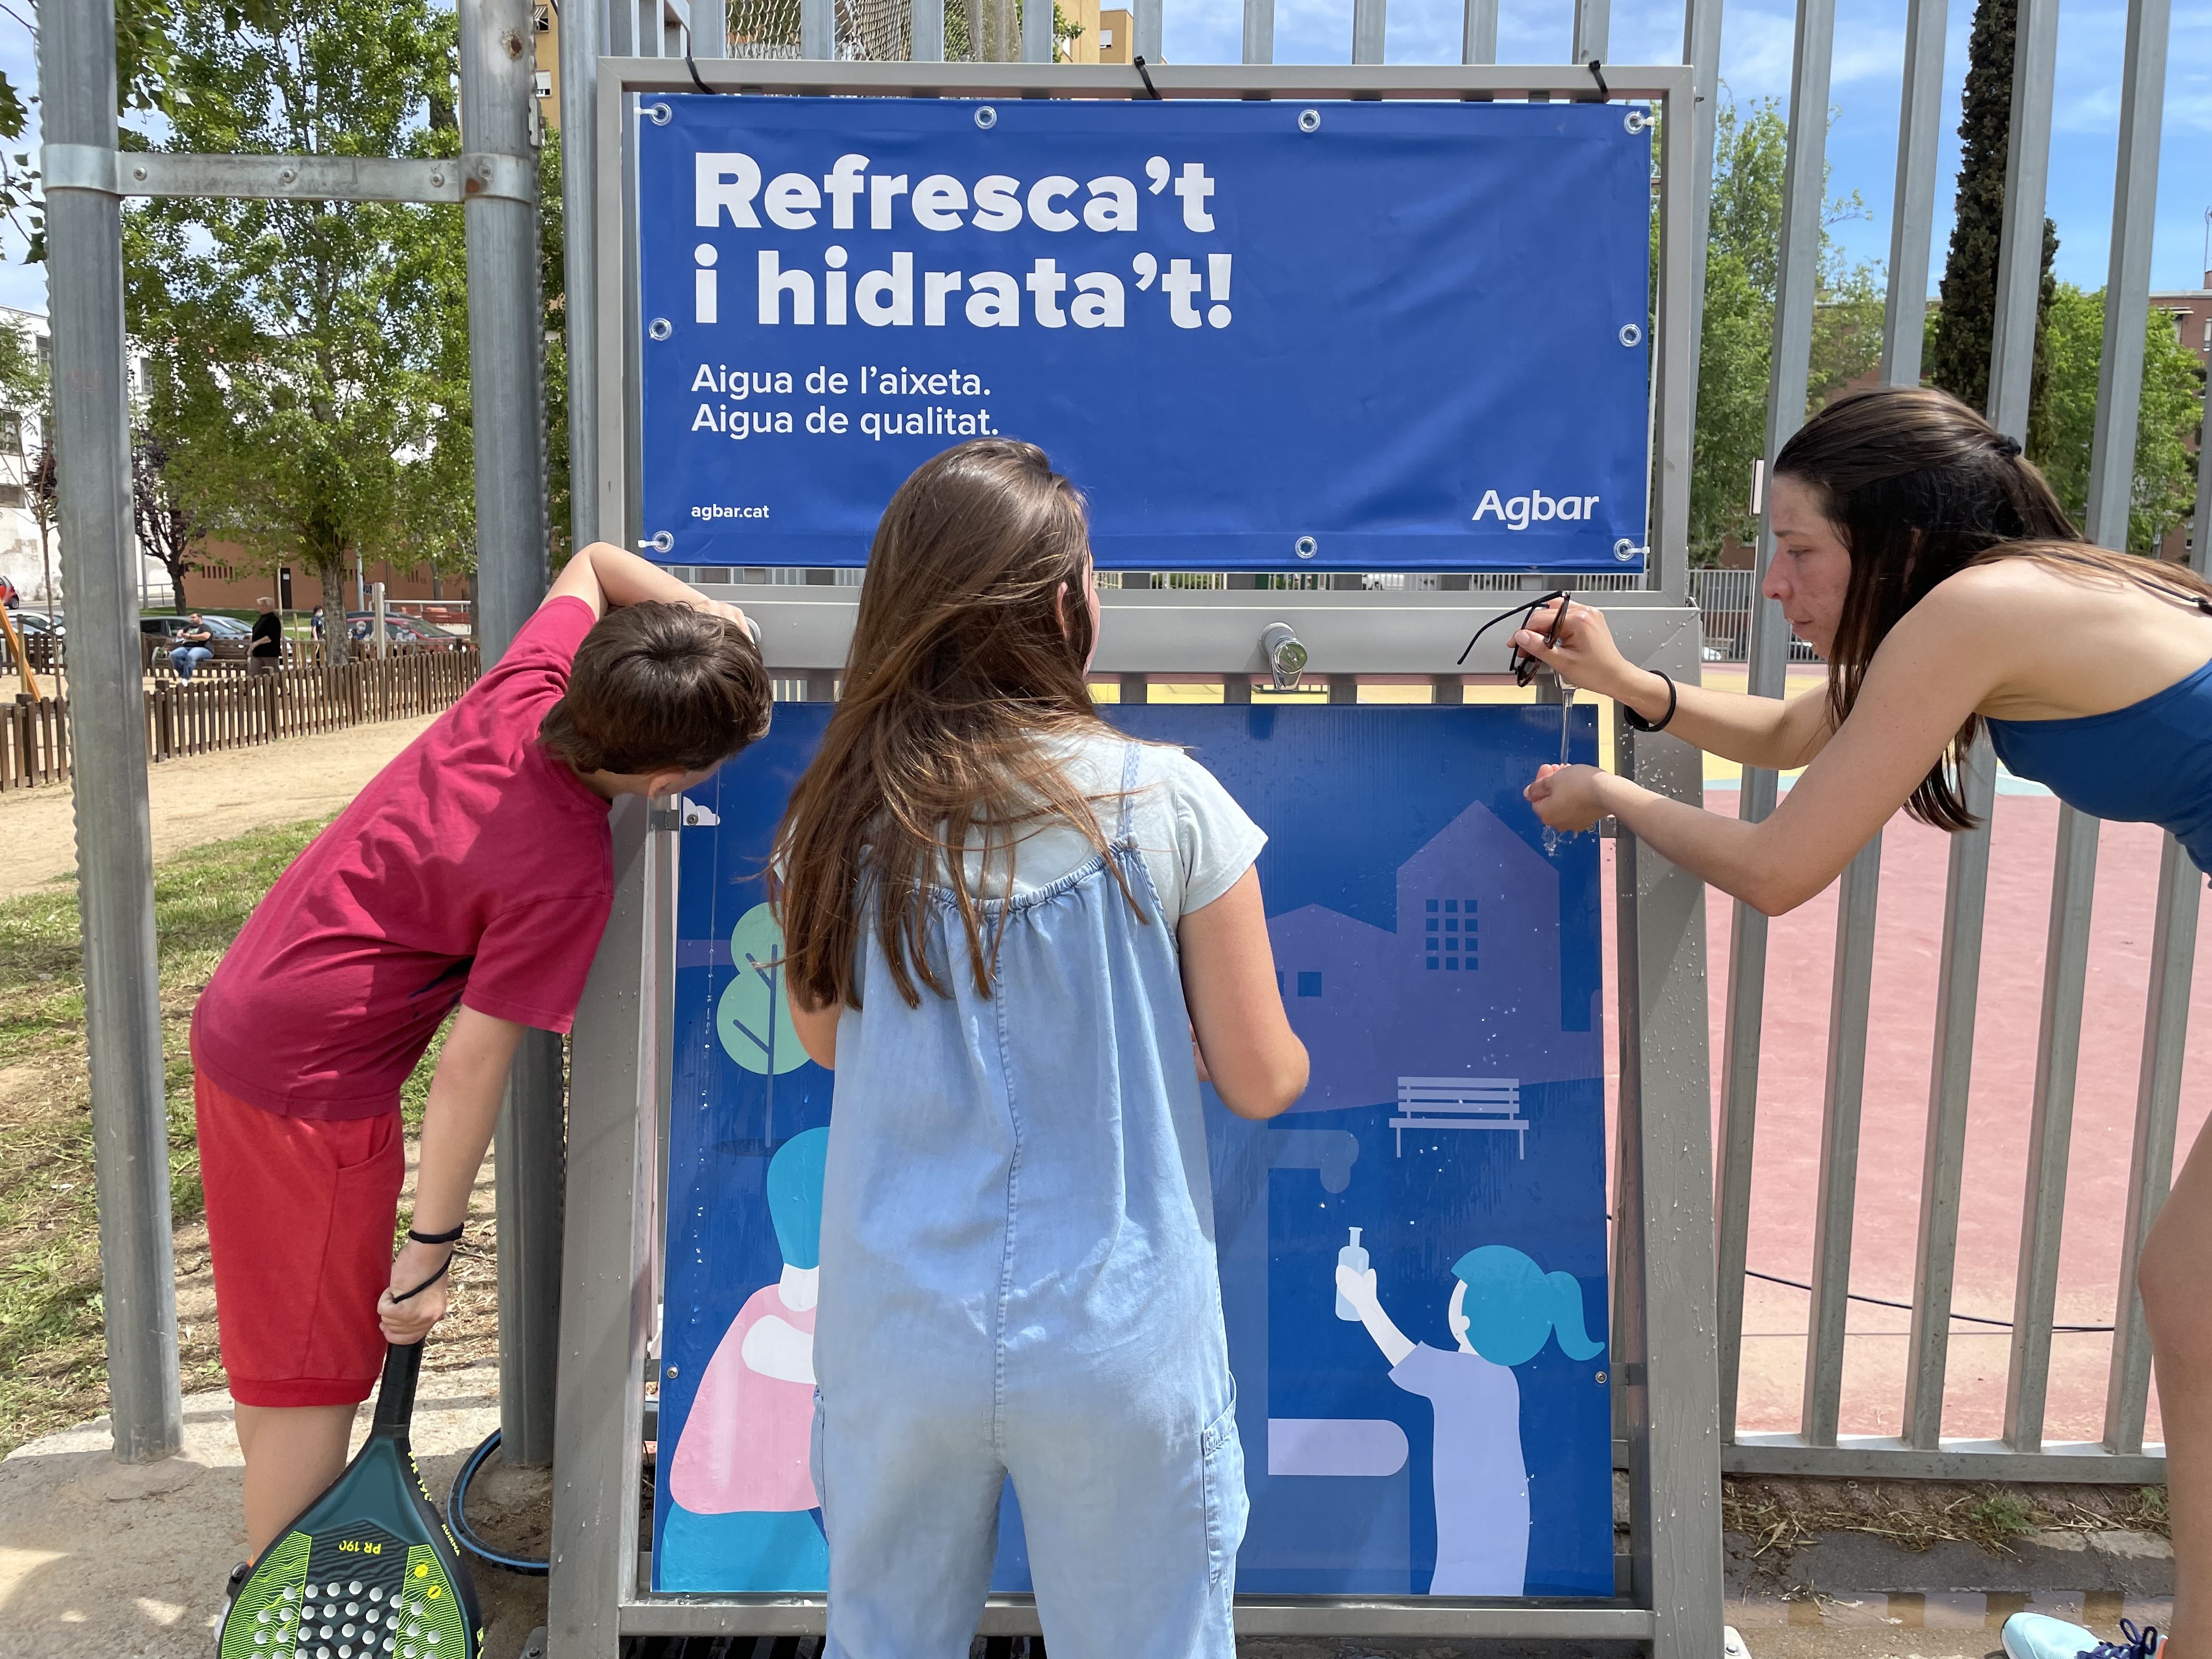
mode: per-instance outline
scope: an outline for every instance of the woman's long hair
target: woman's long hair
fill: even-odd
[[[1776,458],[1775,473],[1808,486],[1850,554],[1850,575],[1828,663],[1828,701],[1832,723],[1838,727],[1855,705],[1868,665],[1896,623],[1940,582],[1971,566],[2021,557],[2090,580],[2129,582],[2186,604],[2212,595],[2212,586],[2189,568],[2093,546],[2082,539],[2039,469],[2021,455],[2019,446],[1959,399],[1930,387],[1880,387],[1841,397],[1806,422]],[[1979,716],[1970,716],[1906,804],[1908,813],[1922,823],[1954,832],[1975,826],[1960,785],[1964,758],[1981,728]]]
[[[980,844],[986,873],[1008,869],[1022,826],[1050,817],[1072,823],[1103,853],[1109,846],[1089,799],[1066,775],[1048,738],[1102,730],[1085,678],[1094,637],[1085,589],[1091,560],[1084,498],[1035,446],[998,437],[959,445],[921,466],[891,498],[873,539],[842,693],[817,757],[796,787],[775,839],[787,975],[809,1005],[861,1006],[856,976],[860,932],[870,907],[895,985],[909,1006],[919,1006],[921,987],[948,996],[950,964],[927,960],[925,921],[934,890],[949,890],[963,925],[977,991],[988,996],[994,949],[986,944],[982,902],[966,877],[963,854]]]

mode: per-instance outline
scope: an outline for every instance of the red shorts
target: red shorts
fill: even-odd
[[[195,1103],[222,1357],[234,1400],[255,1407],[359,1404],[373,1392],[386,1352],[375,1305],[390,1280],[395,1220],[405,1169],[402,1121],[398,1111],[353,1120],[318,1120],[273,1114],[241,1101],[198,1071],[195,1077]]]

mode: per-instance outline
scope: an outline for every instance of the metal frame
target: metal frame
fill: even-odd
[[[138,670],[119,208],[125,196],[465,203],[480,584],[477,628],[488,659],[501,652],[545,591],[544,458],[532,70],[526,0],[459,0],[460,110],[474,149],[453,160],[118,153],[113,0],[59,0],[41,16],[40,80],[45,103],[44,145],[63,572],[80,623],[72,640],[72,731],[91,1088],[114,1444],[124,1462],[153,1462],[179,1451],[182,1437],[144,732]],[[502,1439],[514,1462],[550,1462],[560,1222],[561,1086],[558,1039],[529,1041],[512,1075],[500,1133],[499,1181]]]
[[[1621,1595],[1587,1601],[1485,1604],[1417,1597],[1240,1597],[1242,1635],[1443,1635],[1645,1644],[1667,1659],[1706,1659],[1722,1645],[1718,1451],[1711,1266],[1702,884],[1621,836],[1616,844],[1622,921],[1617,978],[1623,1067],[1613,1257],[1615,1400],[1631,1480],[1632,1527]],[[627,833],[617,907],[577,1023],[570,1112],[570,1249],[562,1315],[572,1338],[562,1367],[550,1634],[553,1659],[610,1655],[624,1635],[818,1632],[821,1598],[651,1595],[638,1515],[658,1261],[659,1018],[673,838]],[[1121,676],[1125,700],[1142,700],[1148,675],[1212,670],[1233,697],[1266,669],[1260,638],[1270,621],[1291,621],[1333,701],[1355,701],[1359,673],[1431,674],[1441,702],[1459,702],[1462,673],[1502,672],[1506,647],[1486,641],[1462,671],[1455,659],[1498,600],[1483,592],[1106,590],[1097,672]],[[1697,673],[1702,630],[1686,595],[1692,351],[1693,121],[1662,118],[1691,106],[1692,70],[1608,66],[1613,97],[1656,102],[1662,111],[1662,241],[1653,368],[1657,421],[1650,512],[1652,588],[1604,596],[1615,635],[1633,659],[1682,677]],[[698,64],[709,87],[731,92],[934,96],[1144,97],[1134,72],[1114,67],[750,61]],[[1167,98],[1567,98],[1592,94],[1587,67],[1154,67],[1151,78]],[[627,411],[635,392],[635,274],[628,234],[597,248],[598,534],[635,545],[636,462]],[[773,671],[826,696],[847,655],[858,590],[809,584],[714,589],[758,617]],[[635,218],[628,143],[640,96],[696,90],[682,64],[611,58],[598,66],[596,222],[628,228]],[[1702,794],[1700,757],[1680,741],[1623,731],[1621,763],[1647,785],[1692,802]],[[992,1597],[982,1616],[985,1634],[1037,1632],[1030,1597]],[[1246,52],[1270,46],[1268,0],[1249,0]],[[1157,49],[1158,2],[1139,3],[1136,49]],[[1584,30],[1602,30],[1602,7],[1586,0]]]

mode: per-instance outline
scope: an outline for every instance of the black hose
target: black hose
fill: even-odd
[[[465,1516],[466,1488],[489,1455],[500,1446],[501,1435],[496,1429],[470,1454],[455,1475],[446,1505],[446,1517],[450,1531],[463,1548],[492,1565],[523,1575],[547,1576],[550,1564],[547,1560],[511,1556],[488,1545],[471,1528]]]

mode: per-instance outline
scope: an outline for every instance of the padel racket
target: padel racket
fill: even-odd
[[[410,1424],[422,1352],[417,1346],[388,1346],[370,1436],[343,1472],[263,1553],[239,1591],[219,1633],[219,1659],[477,1659],[483,1634],[473,1583],[422,1480],[410,1443]]]

